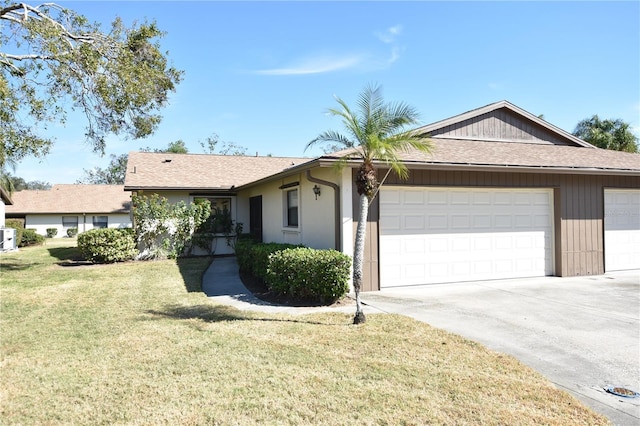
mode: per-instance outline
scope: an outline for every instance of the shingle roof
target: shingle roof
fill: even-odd
[[[130,209],[130,192],[126,192],[123,185],[87,185],[59,184],[54,186],[49,190],[31,190],[17,191],[12,194],[13,205],[6,207],[6,214],[49,213],[53,214],[78,213],[128,213]]]
[[[596,148],[554,145],[545,145],[533,143],[495,142],[489,141],[451,139],[431,137],[432,150],[428,153],[416,150],[411,150],[399,153],[398,158],[409,167],[417,165],[432,165],[458,167],[485,166],[496,168],[509,167],[532,168],[539,170],[546,169],[551,171],[560,169],[586,172],[595,171],[628,172],[634,174],[640,174],[640,154],[615,151]],[[355,150],[351,149],[340,151],[321,158],[332,161],[340,157],[346,156]]]
[[[425,153],[418,151],[412,151],[401,154],[401,159],[406,162],[415,163],[463,165],[504,166],[562,169],[577,169],[631,171],[640,172],[640,154],[621,152],[595,148],[503,142],[492,142],[472,140],[465,140],[432,138],[433,149],[431,153]]]
[[[129,152],[125,185],[126,190],[153,189],[198,189],[205,190],[228,189],[250,183],[284,171],[289,168],[308,162],[313,159],[306,158],[260,157],[193,154],[175,154],[165,153]]]

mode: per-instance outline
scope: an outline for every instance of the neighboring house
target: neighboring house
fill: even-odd
[[[418,129],[432,138],[433,150],[428,154],[412,151],[399,155],[411,172],[406,182],[390,173],[369,211],[364,291],[433,283],[524,277],[598,275],[615,270],[640,269],[640,155],[599,149],[504,100]],[[131,152],[129,158],[124,190],[160,193],[172,201],[210,198],[213,202],[229,205],[234,219],[244,225],[245,231],[264,241],[300,243],[317,248],[335,248],[351,255],[358,216],[357,194],[352,179],[358,162],[349,162],[341,171],[335,167],[339,156],[328,155],[313,159],[201,155]],[[379,180],[386,176],[385,164],[380,164]]]
[[[58,230],[57,237],[64,237],[69,228],[77,228],[79,233],[97,228],[118,228],[131,227],[130,209],[131,201],[130,193],[125,191],[123,185],[99,185],[60,184],[52,186],[51,190],[27,190],[15,192],[12,197],[13,205],[6,208],[7,217],[25,219],[25,228],[35,229],[38,234],[45,235],[48,228],[54,228]]]
[[[2,202],[0,205],[0,228],[3,228],[5,225],[5,214],[6,208],[5,206],[14,204],[13,203],[10,195],[4,188],[0,187],[0,198]]]

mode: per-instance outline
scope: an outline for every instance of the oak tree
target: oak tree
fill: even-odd
[[[114,134],[129,138],[142,138],[153,133],[160,122],[159,110],[167,104],[169,94],[174,91],[183,74],[168,63],[167,52],[161,52],[159,39],[165,35],[154,22],[125,26],[120,18],[115,19],[108,30],[102,30],[100,25],[73,11],[52,3],[33,5],[5,0],[0,0],[0,167],[16,162],[27,156],[41,157],[47,154],[53,142],[47,134],[47,126],[53,123],[65,123],[69,110],[79,110],[86,118],[86,140],[96,152],[104,154],[106,135]]]

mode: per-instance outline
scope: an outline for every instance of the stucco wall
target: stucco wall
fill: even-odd
[[[335,248],[335,210],[334,189],[327,185],[318,184],[322,193],[316,198],[312,188],[317,184],[309,181],[304,173],[300,173],[272,182],[250,188],[241,192],[238,197],[238,203],[242,217],[238,219],[243,221],[245,232],[249,231],[249,198],[256,196],[262,196],[263,242],[283,242],[295,244],[300,244],[319,249]],[[299,226],[295,228],[285,227],[286,208],[285,197],[286,190],[298,188],[299,202]],[[341,175],[332,169],[325,169],[317,168],[312,171],[312,177],[339,184],[341,180]],[[280,189],[280,187],[296,183],[299,182],[297,186]]]
[[[44,215],[31,214],[26,216],[25,221],[25,228],[35,229],[37,233],[46,236],[46,228],[54,228],[58,229],[56,237],[66,237],[66,228],[63,227],[62,220],[63,215],[58,214]],[[108,228],[126,228],[132,226],[130,218],[128,214],[96,214],[96,216],[108,216]],[[93,229],[93,214],[88,214],[84,216],[81,214],[65,214],[64,216],[78,216],[78,232],[83,232]]]
[[[5,225],[5,212],[6,208],[5,207],[4,200],[0,200],[0,227],[4,227]]]

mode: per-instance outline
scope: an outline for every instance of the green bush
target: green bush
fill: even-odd
[[[95,263],[110,263],[129,260],[133,259],[138,253],[134,233],[131,229],[101,228],[103,229],[93,229],[78,235],[77,245],[84,258]]]
[[[52,238],[56,236],[58,231],[58,229],[56,228],[47,228],[46,230],[47,238]]]
[[[35,229],[24,229],[20,242],[19,247],[25,247],[35,245],[39,245],[43,244],[45,240],[44,236],[37,233]]]
[[[240,270],[249,273],[255,277],[260,279],[266,281],[267,272],[270,254],[290,248],[300,247],[295,245],[280,243],[257,243],[247,239],[239,239],[236,244],[236,256]]]
[[[250,253],[253,246],[256,242],[249,238],[239,238],[237,242],[236,241],[235,251],[237,262],[240,270],[244,272],[251,272],[251,255]]]
[[[24,219],[6,219],[5,224],[6,227],[16,229],[15,241],[17,246],[20,246],[20,242],[21,243],[24,230]]]
[[[66,234],[69,238],[73,238],[73,237],[77,236],[78,232],[78,228],[74,227],[67,229]]]
[[[275,252],[269,255],[268,271],[265,280],[271,291],[292,297],[324,303],[332,303],[344,296],[349,290],[349,281],[351,261],[350,257],[335,250],[319,250],[302,247],[296,247]]]

